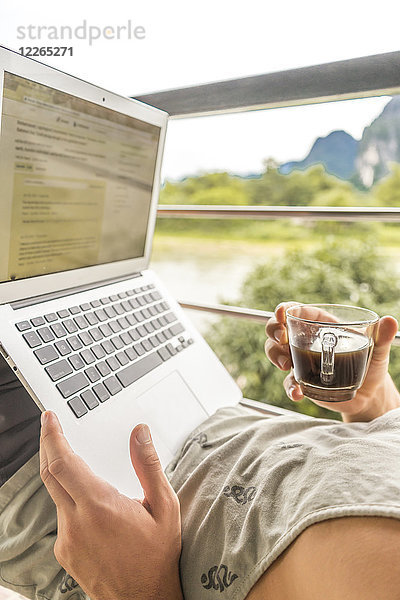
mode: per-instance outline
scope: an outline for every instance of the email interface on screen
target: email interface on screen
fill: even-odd
[[[1,122],[0,155],[0,282],[19,279],[144,256],[144,251],[160,132],[160,128],[156,126],[10,73],[5,73]]]

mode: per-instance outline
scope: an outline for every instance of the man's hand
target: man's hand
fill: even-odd
[[[356,421],[369,421],[383,414],[389,410],[400,406],[400,396],[388,372],[389,357],[391,344],[398,329],[397,320],[390,316],[380,318],[377,336],[369,368],[362,386],[357,392],[354,398],[350,401],[333,403],[313,400],[314,403],[325,408],[341,412],[345,422]],[[278,305],[275,310],[275,318],[271,318],[267,324],[266,329],[267,339],[265,345],[265,351],[268,358],[275,366],[284,371],[291,369],[292,365],[289,349],[286,322],[286,310],[297,302],[286,302]],[[289,398],[296,402],[303,398],[300,386],[294,378],[292,370],[284,381],[284,388]]]
[[[95,475],[81,458],[73,452],[64,436],[58,420],[54,413],[48,411],[42,414],[42,427],[40,451],[40,465],[41,477],[57,508],[58,536],[54,548],[55,558],[79,584],[92,600],[182,600],[178,566],[181,548],[181,531],[179,502],[162,469],[146,425],[137,425],[131,434],[130,441],[131,460],[145,493],[144,500],[131,499],[121,494],[112,486]]]

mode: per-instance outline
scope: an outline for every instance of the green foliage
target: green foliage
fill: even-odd
[[[391,174],[385,178],[374,187],[373,193],[377,201],[380,206],[396,207],[400,207],[400,165],[396,164],[392,166]]]
[[[378,253],[374,245],[355,239],[346,244],[330,241],[314,249],[289,251],[280,257],[272,259],[254,269],[244,282],[239,300],[230,299],[229,303],[265,310],[270,310],[285,299],[309,303],[319,302],[353,304],[371,308],[382,314],[390,314],[400,318],[400,282],[396,273],[390,266],[385,258]],[[282,384],[285,375],[269,363],[264,354],[265,333],[262,325],[229,319],[221,319],[207,334],[208,341],[243,389],[245,396],[317,416],[328,416],[336,418],[337,414],[318,407],[307,400],[298,404],[292,403],[283,391]],[[392,374],[400,385],[400,354],[395,351],[391,369]]]

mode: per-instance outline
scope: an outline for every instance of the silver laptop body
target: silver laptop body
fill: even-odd
[[[220,407],[235,404],[242,398],[240,390],[157,276],[148,268],[158,200],[161,165],[168,115],[160,110],[117,95],[0,47],[0,351],[40,408],[56,411],[72,448],[85,459],[94,472],[131,497],[143,495],[129,458],[129,435],[136,423],[148,423],[162,463],[165,467],[191,431]]]

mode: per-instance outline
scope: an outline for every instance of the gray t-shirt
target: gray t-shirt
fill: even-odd
[[[314,523],[334,517],[369,515],[400,518],[400,409],[395,409],[369,423],[344,424],[338,421],[304,418],[295,415],[271,417],[241,406],[219,410],[191,434],[181,450],[165,470],[181,501],[183,545],[180,569],[185,600],[205,600],[222,597],[231,600],[243,600],[261,575],[304,529]],[[0,583],[34,600],[87,600],[87,596],[76,583],[58,564],[53,555],[53,547],[56,537],[56,509],[40,480],[37,454],[0,488]]]
[[[184,596],[189,600],[205,600],[215,598],[243,600],[264,572],[301,532],[314,523],[335,517],[356,516],[376,516],[400,518],[400,408],[391,411],[369,423],[346,424],[338,421],[290,416],[263,416],[253,410],[239,406],[221,409],[193,432],[180,454],[167,468],[167,474],[181,501],[183,546],[180,567]]]

